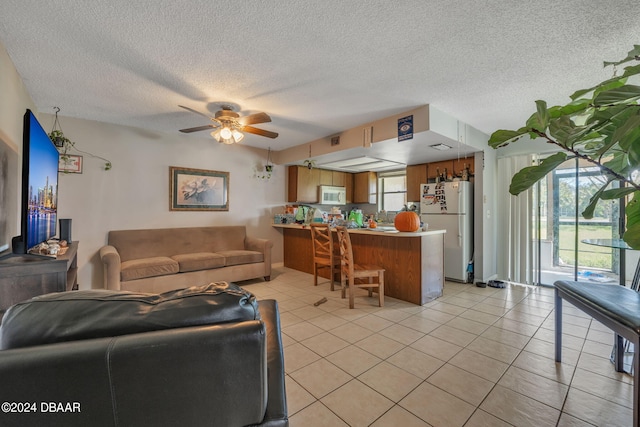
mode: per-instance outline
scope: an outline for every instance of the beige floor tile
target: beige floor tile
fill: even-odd
[[[359,347],[382,359],[385,359],[405,347],[403,345],[396,341],[378,334],[373,334],[355,343]]]
[[[512,425],[491,415],[484,411],[477,409],[473,414],[469,420],[465,425],[465,427],[512,427]]]
[[[328,332],[325,332],[299,342],[313,351],[323,357],[325,357],[348,346],[348,342]]]
[[[582,352],[578,362],[577,367],[620,381],[632,384],[633,382],[633,377],[628,374],[615,371],[615,366],[608,357],[604,358],[587,353]]]
[[[489,394],[485,400],[480,406],[481,409],[503,420],[516,426],[524,426],[539,427],[548,426],[552,427],[556,425],[560,415],[560,411],[544,404],[529,397],[525,396],[501,386],[497,385]]]
[[[450,360],[449,363],[492,382],[497,382],[510,365],[467,349],[463,349]]]
[[[562,346],[565,347],[570,348],[574,350],[581,351],[585,341],[584,338],[577,337],[573,335],[567,334],[565,329],[563,329],[562,340]],[[534,338],[553,343],[555,343],[555,330],[551,330],[543,328],[541,328],[534,334]]]
[[[307,407],[290,417],[289,422],[289,427],[325,427],[329,426],[334,427],[350,427],[342,420],[324,405],[318,401],[317,402]]]
[[[391,308],[391,309],[377,311],[375,314],[376,315],[383,318],[395,323],[399,322],[413,315],[413,314],[403,310],[399,309],[395,309]]]
[[[442,323],[426,318],[421,316],[421,314],[417,314],[403,320],[399,324],[410,328],[423,333],[423,334],[427,334],[441,325]],[[441,314],[446,314],[445,312]]]
[[[321,359],[290,374],[293,379],[318,399],[333,391],[352,379],[350,375],[324,359]]]
[[[399,406],[395,405],[371,425],[371,427],[430,427],[427,423]]]
[[[553,357],[547,357],[526,351],[523,351],[516,359],[513,363],[513,366],[520,368],[549,379],[569,386],[575,370],[575,366],[564,362],[562,363],[556,363]]]
[[[477,304],[477,302],[455,296],[449,296],[444,300],[447,304],[454,305],[465,308],[470,308]]]
[[[570,388],[563,410],[566,413],[576,418],[598,426],[617,427],[627,427],[632,425],[633,413],[631,409],[618,405],[577,389]]]
[[[563,412],[560,417],[557,427],[592,427],[593,425],[567,414]]]
[[[344,325],[349,322],[343,318],[334,315],[330,313],[325,313],[321,315],[308,320],[309,323],[314,325],[322,329],[327,331]]]
[[[508,330],[512,332],[519,333],[523,335],[532,336],[536,333],[539,328],[536,326],[503,317],[494,323],[493,326]]]
[[[495,315],[476,310],[474,305],[474,308],[461,313],[459,317],[478,322],[490,325],[496,322],[501,317],[496,315]]]
[[[379,334],[381,335],[399,342],[405,345],[409,345],[414,342],[426,335],[421,332],[403,325],[396,324],[385,329],[380,331]]]
[[[382,362],[359,376],[357,379],[383,395],[392,401],[397,403],[422,382],[422,379],[398,367],[386,362]]]
[[[450,364],[444,364],[439,370],[429,377],[427,381],[431,384],[475,406],[479,405],[495,384],[489,381],[462,369]]]
[[[479,337],[467,346],[467,349],[471,350],[489,357],[509,364],[513,362],[520,352],[521,350],[483,337]]]
[[[477,335],[472,333],[467,332],[460,329],[454,328],[447,325],[442,325],[428,334],[435,337],[439,338],[450,343],[455,344],[461,347],[465,347],[475,339],[477,338]]]
[[[589,340],[586,340],[582,349],[582,352],[588,353],[597,356],[606,358],[610,357],[612,351],[613,345],[613,337],[612,335],[610,344],[605,344]]]
[[[285,382],[287,398],[287,406],[289,417],[308,406],[314,403],[317,399],[296,382],[288,374],[285,378]]]
[[[483,323],[470,320],[459,317],[457,317],[446,323],[446,325],[468,332],[478,335],[482,334],[482,333],[491,326]]]
[[[381,362],[381,359],[368,352],[354,345],[351,345],[328,356],[326,359],[351,375],[355,377],[361,374]]]
[[[299,323],[303,322],[304,320],[290,312],[289,312],[280,313],[281,328],[289,327],[290,326]]]
[[[531,338],[525,335],[520,334],[503,329],[492,326],[484,332],[483,332],[481,336],[488,339],[520,349],[524,348]]]
[[[281,332],[281,337],[283,345],[284,349],[285,348],[293,344],[297,343],[297,341],[287,335],[283,332]]]
[[[455,295],[457,296],[457,297],[470,300],[476,302],[480,302],[487,298],[488,296],[489,295],[484,295],[480,293],[474,292],[470,292],[466,290]]]
[[[555,343],[544,341],[534,338],[532,338],[525,348],[524,350],[541,355],[542,356],[555,359]],[[561,357],[562,363],[566,363],[572,365],[577,365],[580,352],[563,346]]]
[[[369,315],[369,312],[365,310],[362,306],[353,309],[349,309],[347,300],[345,298],[344,307],[331,312],[333,314],[339,316],[349,321],[354,321],[362,317]]]
[[[289,346],[284,349],[285,370],[288,374],[299,369],[320,359],[321,357],[317,354],[306,347],[299,343],[296,343]]]
[[[439,359],[412,348],[410,347],[406,347],[387,359],[387,362],[392,364],[418,377],[423,380],[427,378],[440,368],[445,362]]]
[[[556,409],[561,410],[568,390],[569,386],[522,369],[511,366],[498,382],[498,385],[502,386],[526,396],[530,397]]]
[[[374,314],[370,314],[359,318],[353,321],[352,324],[358,325],[374,332],[377,332],[390,326],[395,323],[382,318]]]
[[[473,307],[473,310],[497,316],[502,316],[508,312],[508,309],[503,307],[499,307],[485,302],[481,302]]]
[[[448,342],[430,335],[425,336],[410,346],[427,354],[442,360],[447,361],[461,350],[462,347]]]
[[[590,393],[604,399],[629,408],[633,409],[633,385],[629,383],[615,380],[598,374],[593,372],[577,368],[571,383],[572,388],[578,389],[582,391]]]
[[[290,336],[297,341],[301,341],[324,332],[324,330],[305,321],[289,326],[281,328],[283,332]]]
[[[420,385],[398,404],[404,408],[433,426],[441,426],[454,427],[463,426],[475,409],[474,406],[432,385],[425,382]]]
[[[336,328],[330,330],[329,332],[334,335],[350,343],[354,343],[359,341],[373,334],[373,331],[370,330],[353,322],[349,322]]]
[[[448,314],[456,316],[467,310],[467,308],[452,304],[451,304],[441,299],[439,301],[428,308],[443,312]]]
[[[614,333],[610,331],[602,331],[595,329],[590,329],[588,333],[586,338],[589,340],[598,342],[607,345],[614,343]]]
[[[457,316],[457,314],[451,314],[447,312],[438,310],[436,309],[428,308],[417,314],[415,316],[421,317],[432,321],[441,324],[445,323],[451,320]]]
[[[364,426],[368,426],[393,406],[393,402],[383,396],[358,380],[353,380],[321,399],[321,402],[334,412],[350,426],[355,427]]]

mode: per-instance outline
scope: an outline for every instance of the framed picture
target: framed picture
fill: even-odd
[[[59,155],[59,164],[58,168],[59,172],[68,173],[76,173],[81,174],[83,166],[83,157],[79,155]]]
[[[229,173],[225,172],[186,168],[170,166],[170,211],[229,211]]]

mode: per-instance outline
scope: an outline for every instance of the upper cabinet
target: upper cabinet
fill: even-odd
[[[434,162],[428,163],[427,168],[427,176],[429,180],[435,180],[437,176],[449,175],[453,175],[454,164],[454,160],[445,160],[447,161]]]
[[[420,199],[420,184],[427,183],[427,164],[419,164],[417,165],[413,165],[407,166],[406,171],[406,176],[407,202],[418,202]]]
[[[353,203],[362,203],[375,204],[377,201],[377,176],[375,172],[361,172],[354,175]]]
[[[287,201],[290,202],[318,203],[318,187],[320,180],[320,170],[315,168],[313,169],[309,169],[303,166],[288,166],[288,192]]]

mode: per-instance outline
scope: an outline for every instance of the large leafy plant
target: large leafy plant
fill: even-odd
[[[598,200],[610,200],[625,197],[631,198],[626,207],[626,220],[627,228],[623,238],[632,248],[640,249],[640,185],[632,177],[640,167],[640,87],[629,83],[630,78],[640,75],[640,64],[635,64],[640,58],[640,45],[635,45],[626,58],[615,62],[604,62],[604,67],[613,66],[613,77],[590,88],[576,91],[570,97],[571,101],[567,105],[548,107],[546,101],[536,100],[536,111],[527,121],[524,127],[517,130],[498,130],[490,136],[489,145],[494,148],[502,147],[519,140],[526,135],[533,139],[540,138],[563,149],[536,165],[524,168],[513,176],[509,192],[515,196],[526,190],[568,159],[577,157],[598,166],[607,179],[604,185],[593,194],[588,205],[582,213],[584,218],[591,219]],[[625,67],[623,72],[618,76],[618,65],[635,62]],[[621,182],[620,188],[611,188],[614,181]]]

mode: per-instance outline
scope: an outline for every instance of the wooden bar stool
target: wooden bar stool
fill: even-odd
[[[359,265],[354,263],[353,252],[350,237],[345,227],[336,227],[341,257],[341,276],[342,298],[345,298],[345,287],[348,280],[349,296],[349,308],[354,308],[354,304],[355,288],[367,288],[370,298],[374,289],[376,289],[379,295],[379,306],[384,307],[384,269],[378,266],[372,265]],[[367,279],[366,283],[363,279]]]
[[[323,223],[310,223],[313,248],[313,260],[314,282],[315,287],[318,283],[318,270],[322,268],[330,268],[331,291],[334,291],[334,280],[340,273],[340,258],[334,255],[333,240],[328,225]]]

